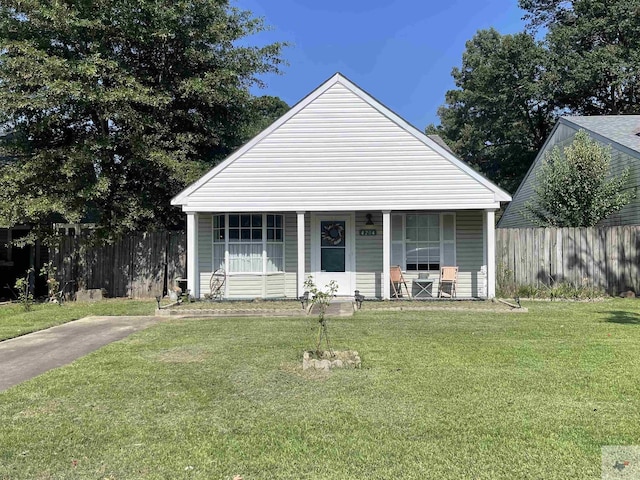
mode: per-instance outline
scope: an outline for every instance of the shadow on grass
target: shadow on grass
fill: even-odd
[[[613,310],[615,311],[600,312],[604,314],[609,316],[604,320],[609,323],[630,324],[640,325],[640,314],[632,312],[620,310]]]

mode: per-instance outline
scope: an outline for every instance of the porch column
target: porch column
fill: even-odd
[[[192,212],[187,212],[187,287],[190,291],[192,298],[199,298],[199,294],[198,263],[198,253],[197,249],[198,245],[198,217],[196,213]]]
[[[304,285],[305,279],[305,211],[297,212],[297,287],[297,293],[298,297],[303,296],[305,289]]]
[[[383,299],[386,300],[390,299],[390,270],[391,248],[391,220],[390,211],[383,211],[383,271],[382,280],[383,284],[382,287]]]
[[[496,271],[495,250],[495,211],[491,209],[487,209],[485,212],[485,219],[486,231],[485,238],[487,243],[486,246],[486,252],[487,270],[486,274],[487,278],[487,298],[495,298]]]

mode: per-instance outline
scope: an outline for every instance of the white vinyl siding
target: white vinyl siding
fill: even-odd
[[[286,278],[284,272],[279,274],[265,276],[265,298],[274,298],[283,297],[286,287]]]
[[[265,276],[257,274],[253,275],[249,274],[239,274],[237,275],[231,275],[227,277],[227,294],[226,298],[233,299],[265,298]]]
[[[252,211],[259,204],[264,210],[283,211],[334,211],[415,209],[419,205],[445,209],[478,208],[496,208],[495,193],[476,179],[419,139],[340,83],[335,83],[295,115],[241,155],[189,195],[184,209],[202,211]]]
[[[368,298],[380,298],[382,294],[383,244],[382,227],[382,212],[371,212],[372,216],[373,226],[367,226],[366,212],[356,212],[355,217],[355,230],[356,288],[363,295]],[[376,230],[376,235],[360,235],[360,230],[367,230],[365,229]]]

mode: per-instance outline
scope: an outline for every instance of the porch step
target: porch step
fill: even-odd
[[[332,301],[328,306],[324,314],[328,317],[334,317],[339,316],[344,317],[349,316],[353,316],[354,310],[353,302],[349,301],[342,301],[338,302]],[[314,306],[311,311],[309,315],[317,315],[317,306]]]

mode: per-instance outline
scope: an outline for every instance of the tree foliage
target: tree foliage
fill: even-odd
[[[169,206],[169,198],[255,133],[255,124],[263,122],[265,100],[253,98],[248,89],[260,84],[259,75],[278,71],[283,45],[247,46],[246,37],[264,29],[262,20],[229,5],[229,0],[158,1],[154,0],[102,0],[86,2],[27,0],[9,0],[0,4],[0,125],[13,134],[4,137],[1,154],[14,159],[0,168],[0,224],[29,223],[46,226],[53,218],[75,223],[93,210],[104,236],[117,236],[125,232],[157,226],[172,227],[181,222],[183,217]]]
[[[286,113],[290,108],[287,103],[277,97],[265,95],[254,99],[250,111],[251,119],[247,133],[248,138],[253,137],[268,127],[276,120]]]
[[[442,126],[437,128],[429,126],[427,132],[440,134],[458,155],[507,190],[515,189],[543,144],[554,120],[555,104],[546,96],[545,72],[545,50],[530,34],[501,35],[494,29],[479,31],[466,45],[461,68],[454,68],[452,73],[457,89],[446,92],[446,104],[438,110]]]
[[[541,26],[548,28],[545,40],[548,49],[554,86],[553,92],[560,106],[574,113],[588,115],[640,113],[640,2],[636,0],[576,0],[570,1],[548,0],[520,0],[520,6],[526,10],[530,32]]]
[[[479,31],[467,44],[462,60],[462,69],[454,68],[452,74],[457,88],[446,93],[445,104],[439,111],[441,125],[437,130],[459,156],[474,165],[505,189],[513,191],[520,182],[558,117],[567,114],[597,115],[608,114],[640,113],[640,2],[633,0],[518,0],[529,23],[526,31],[513,35],[501,35],[494,30]]]
[[[625,188],[630,176],[629,169],[625,169],[619,176],[609,177],[611,160],[611,147],[606,147],[591,139],[586,131],[580,130],[576,135],[574,141],[562,151],[556,146],[546,156],[536,173],[533,198],[525,204],[523,214],[541,226],[564,227],[588,227],[596,225],[599,221],[620,210],[634,197],[634,192]]]

